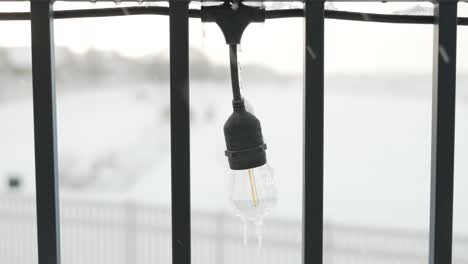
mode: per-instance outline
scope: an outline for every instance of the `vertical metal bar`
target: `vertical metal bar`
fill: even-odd
[[[306,1],[305,6],[305,39],[304,102],[304,136],[303,169],[303,250],[302,255],[304,264],[319,264],[323,263],[323,165],[324,159],[323,155],[324,145],[324,1]]]
[[[191,261],[191,244],[190,179],[190,131],[189,108],[189,42],[188,1],[170,1],[170,62],[171,118],[171,157],[172,179],[171,187],[172,189],[172,244],[173,264],[189,264]]]
[[[35,142],[36,194],[38,247],[38,258],[39,264],[60,264],[60,241],[58,184],[57,165],[55,92],[54,61],[54,46],[52,9],[52,2],[47,0],[32,0],[30,8],[31,14],[32,71],[33,81],[34,138]]]
[[[453,211],[454,165],[455,112],[456,80],[457,2],[442,2],[435,5],[434,14],[436,18],[436,23],[434,27],[433,66],[433,84],[432,143],[431,180],[430,247],[429,264],[450,264],[452,260],[452,233]]]

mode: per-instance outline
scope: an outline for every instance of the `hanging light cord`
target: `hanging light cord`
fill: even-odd
[[[230,61],[231,77],[232,85],[233,97],[234,101],[241,101],[242,99],[240,88],[239,68],[237,50],[237,44],[231,44],[229,45],[230,55]]]
[[[169,8],[156,6],[136,6],[132,7],[105,8],[93,9],[84,9],[70,10],[54,11],[54,18],[57,19],[83,18],[104,17],[134,15],[169,15]],[[425,15],[406,15],[384,14],[354,12],[331,10],[325,10],[325,18],[343,20],[371,22],[407,24],[434,24],[435,20],[435,16]],[[282,9],[280,10],[266,10],[266,18],[271,19],[300,17],[304,17],[304,9]],[[30,20],[30,12],[0,12],[0,20]],[[201,13],[200,9],[189,9],[189,16],[193,18],[201,18]],[[468,26],[468,17],[458,17],[458,25]]]

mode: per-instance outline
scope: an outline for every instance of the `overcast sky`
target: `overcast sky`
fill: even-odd
[[[331,72],[358,72],[363,73],[386,72],[430,72],[432,65],[432,25],[397,25],[330,20],[326,21],[326,71]],[[87,19],[55,20],[55,38],[57,46],[66,46],[77,52],[84,52],[92,47],[102,50],[116,51],[126,56],[137,57],[168,50],[169,44],[168,18],[163,16],[135,16],[127,17]],[[303,19],[280,19],[250,26],[245,33],[242,45],[241,62],[252,62],[263,63],[281,71],[292,73],[301,73],[303,61]],[[191,28],[190,43],[192,47],[203,49],[214,63],[227,63],[227,48],[220,30],[213,24],[202,25],[198,19],[191,19]],[[30,40],[29,22],[0,22],[0,46],[29,46]],[[367,12],[371,11],[392,13],[398,10],[413,8],[416,4],[406,3],[338,3],[334,5],[339,9]],[[459,27],[458,43],[458,72],[468,72],[468,51],[461,50],[462,43],[468,43],[468,27]],[[55,9],[110,7],[115,4],[68,3],[56,2]],[[27,11],[29,8],[27,3],[0,3],[0,11]],[[459,3],[459,16],[468,16],[468,3]],[[422,7],[432,7],[427,2]]]

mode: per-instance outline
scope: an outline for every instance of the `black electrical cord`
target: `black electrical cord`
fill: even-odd
[[[79,18],[96,17],[109,17],[116,16],[139,15],[169,15],[169,7],[149,6],[148,7],[142,6],[134,6],[132,7],[109,8],[95,9],[74,10],[54,11],[54,18],[59,19]],[[189,16],[193,18],[201,18],[201,10],[197,9],[189,9]]]
[[[334,10],[325,10],[324,16],[329,19],[344,20],[354,21],[369,22],[387,23],[406,24],[435,24],[435,17],[427,15],[408,15],[386,14],[367,13],[359,12],[342,11]],[[297,17],[304,17],[304,9],[284,9],[282,10],[266,10],[266,19],[290,18]],[[458,25],[467,26],[468,24],[468,17],[458,17],[457,23]]]
[[[335,19],[342,20],[372,22],[385,23],[408,24],[434,24],[436,20],[434,16],[424,15],[405,15],[383,14],[365,13],[353,12],[341,11],[329,10],[325,10],[325,17],[331,19]],[[457,25],[468,26],[468,17],[457,17]]]
[[[54,18],[59,19],[83,18],[119,16],[132,15],[169,15],[169,8],[152,6],[147,7],[135,6],[133,7],[103,8],[97,9],[84,9],[70,10],[54,11]],[[434,16],[420,15],[407,15],[381,14],[354,12],[330,10],[325,10],[325,18],[343,20],[370,22],[409,24],[434,24],[435,20]],[[273,19],[299,17],[303,17],[304,13],[303,9],[283,9],[279,10],[266,10],[266,19]],[[30,12],[11,12],[9,13],[0,13],[0,20],[30,20]],[[201,18],[201,11],[198,9],[189,9],[189,16],[193,18]],[[458,17],[458,25],[468,26],[468,17]]]
[[[242,99],[241,93],[240,90],[240,85],[239,68],[238,61],[237,48],[237,44],[229,44],[230,60],[231,78],[232,84],[233,100],[236,101],[241,101]]]
[[[225,153],[228,158],[230,168],[233,170],[247,170],[265,165],[267,161],[266,156],[266,145],[264,141],[260,121],[255,115],[247,110],[243,99],[240,92],[240,84],[237,51],[238,45],[235,43],[228,44],[229,48],[230,56],[231,75],[233,94],[233,99],[232,104],[233,108],[233,112],[224,125],[224,133],[226,145],[226,149]]]
[[[66,10],[54,11],[53,15],[55,19],[89,18],[108,17],[118,16],[141,15],[169,15],[169,7],[164,7],[152,6],[150,7],[134,6],[132,7],[121,7],[109,8],[87,9]],[[9,13],[0,13],[0,20],[30,20],[30,12],[11,12]],[[201,18],[201,11],[197,9],[191,9],[188,16],[196,18]]]

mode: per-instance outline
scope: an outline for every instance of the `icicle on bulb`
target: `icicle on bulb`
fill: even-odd
[[[242,220],[244,225],[244,229],[243,233],[244,237],[244,244],[247,244],[248,231],[252,226],[258,241],[258,245],[260,246],[263,238],[263,219],[277,203],[277,191],[272,170],[266,163],[265,165],[255,168],[244,170],[232,170],[230,189],[230,199],[236,213]]]

